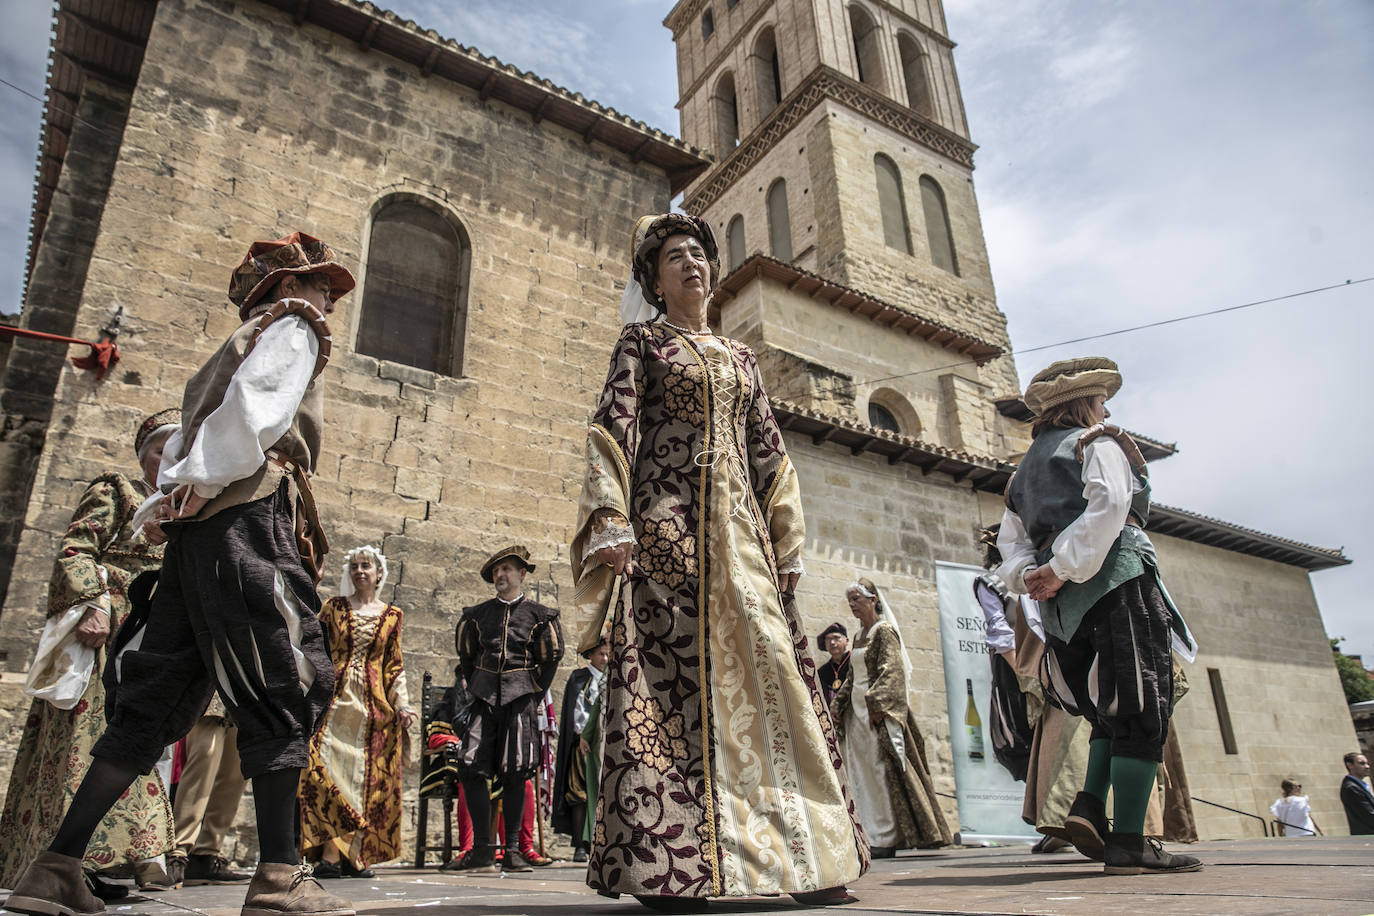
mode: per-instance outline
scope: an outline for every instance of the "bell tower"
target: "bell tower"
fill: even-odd
[[[708,219],[717,232],[728,279],[717,299],[724,330],[765,349],[775,347],[851,378],[806,384],[781,378],[802,370],[788,359],[759,358],[780,377],[770,383],[792,394],[807,387],[808,407],[858,414],[861,421],[886,418],[870,410],[875,392],[888,399],[887,415],[908,415],[907,431],[933,443],[999,456],[1020,450],[992,402],[1018,390],[1004,316],[997,308],[972,178],[973,152],[941,0],[681,0],[664,20],[676,44],[683,139],[711,153],[716,163],[686,189],[682,208]],[[751,289],[753,282],[732,272],[748,265],[757,279],[773,275],[791,294],[805,288],[812,303],[823,299],[850,311],[898,316],[842,329],[793,296]],[[899,346],[882,325],[926,324],[926,330],[906,332],[907,346]],[[856,360],[842,359],[828,334],[842,333]],[[864,380],[913,372],[880,392]],[[971,356],[968,365],[939,371],[961,354]]]

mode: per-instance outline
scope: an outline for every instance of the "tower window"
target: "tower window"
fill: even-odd
[[[732,9],[738,5],[739,0],[726,0],[727,10]]]
[[[769,222],[769,231],[771,252],[774,257],[783,261],[789,261],[793,258],[790,222],[785,181],[779,178],[768,190],[766,202]]]
[[[942,190],[936,181],[928,175],[923,175],[919,181],[928,242],[932,261],[936,266],[958,276],[957,261],[945,198]]]
[[[359,353],[439,373],[461,375],[470,248],[461,224],[426,202],[399,195],[384,202],[373,217],[355,349]]]
[[[859,5],[851,5],[849,9],[849,20],[851,29],[856,68],[856,74],[859,81],[880,90],[886,85],[883,76],[878,30],[872,18]]]
[[[717,86],[714,102],[716,113],[718,141],[718,152],[723,157],[728,155],[738,144],[740,135],[739,128],[737,97],[733,74],[727,72],[721,78]]]
[[[933,107],[925,67],[925,56],[915,38],[905,32],[898,35],[898,45],[909,107],[927,117],[933,117]]]
[[[712,10],[708,9],[702,14],[701,24],[703,40],[709,40],[715,30],[713,15]]]
[[[742,215],[737,214],[730,221],[727,228],[728,270],[732,271],[740,266],[746,258],[746,249],[744,221]]]
[[[773,28],[765,28],[760,34],[755,43],[753,52],[755,80],[760,119],[767,116],[781,101],[780,66],[775,35]]]
[[[878,153],[874,159],[876,181],[881,219],[886,245],[908,254],[912,253],[908,220],[900,174],[896,164],[886,155]]]

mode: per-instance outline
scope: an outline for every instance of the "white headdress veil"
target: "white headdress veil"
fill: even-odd
[[[369,554],[373,557],[380,571],[376,592],[379,597],[382,589],[386,582],[388,574],[387,560],[379,548],[369,545],[363,545],[346,552],[343,559],[343,572],[340,584],[340,596],[346,598],[352,598],[355,592],[349,569],[352,560],[362,554]]]
[[[912,684],[912,664],[905,645],[900,626],[884,593],[875,583],[873,591],[862,585],[857,575],[855,579],[846,589],[846,594],[851,590],[856,590],[866,597],[876,598],[879,618],[891,624],[897,635],[906,688],[908,695],[907,700],[909,709],[909,696]],[[899,758],[905,757],[905,741],[904,722],[896,722],[890,717],[886,717],[882,724],[890,739]]]
[[[658,318],[660,313],[646,298],[640,285],[632,274],[627,280],[621,301],[620,312],[623,326],[633,323],[648,322]]]
[[[854,580],[846,588],[846,594],[852,590],[858,591],[866,597],[877,599],[877,609],[880,620],[885,620],[892,625],[897,634],[905,679],[908,691],[911,689],[912,664],[905,645],[900,625],[882,589],[875,584],[872,592],[862,583],[857,575]]]

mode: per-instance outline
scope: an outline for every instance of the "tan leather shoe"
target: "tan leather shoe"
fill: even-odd
[[[260,863],[251,881],[240,916],[356,916],[356,911],[347,901],[330,894],[312,877],[309,866],[272,863]]]
[[[95,916],[106,913],[104,904],[90,892],[83,873],[81,859],[44,851],[29,865],[4,905],[7,910],[39,916]]]
[[[136,886],[140,892],[159,892],[177,889],[181,887],[181,882],[168,874],[160,864],[155,861],[145,861],[134,864],[134,874]]]

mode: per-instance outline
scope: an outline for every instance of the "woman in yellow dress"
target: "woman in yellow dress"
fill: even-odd
[[[346,554],[341,595],[326,602],[321,613],[336,674],[336,692],[321,729],[312,740],[310,763],[302,779],[302,848],[307,859],[319,860],[313,871],[316,878],[372,877],[369,866],[401,855],[401,767],[405,732],[418,718],[410,706],[401,651],[402,610],[377,598],[387,577],[386,559],[377,548],[364,545]]]

